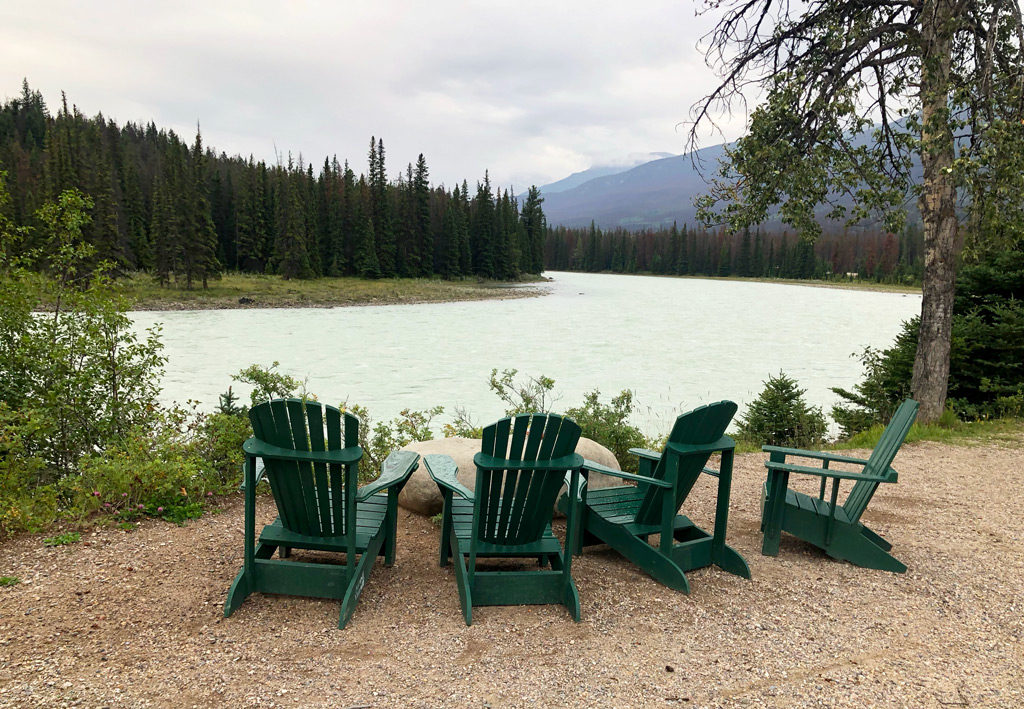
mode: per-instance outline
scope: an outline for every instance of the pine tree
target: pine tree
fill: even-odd
[[[374,230],[374,238],[381,276],[386,277],[393,277],[397,274],[396,245],[391,206],[389,196],[389,187],[386,176],[384,147],[382,140],[371,136],[371,147],[369,155],[369,183],[371,203],[371,219]]]
[[[374,240],[375,232],[371,216],[363,205],[368,199],[368,185],[360,178],[359,187],[359,193],[362,198],[357,201],[354,212],[354,219],[356,224],[355,245],[355,251],[353,261],[356,274],[365,278],[380,278],[382,274]]]
[[[295,181],[289,173],[282,171],[279,180],[279,193],[278,200],[279,216],[278,221],[279,229],[274,249],[276,270],[285,280],[294,278],[303,279],[311,278],[314,274],[309,260],[307,244],[306,223],[304,218],[303,207]]]
[[[187,255],[185,260],[187,287],[191,289],[193,278],[200,279],[204,289],[208,288],[208,278],[219,276],[221,267],[216,255],[217,247],[217,237],[212,217],[206,182],[206,162],[200,133],[198,129],[191,156],[191,172],[188,191],[189,225],[191,233],[186,235],[185,251]]]
[[[428,276],[434,272],[434,264],[433,259],[434,247],[431,226],[429,173],[424,156],[421,152],[418,157],[414,173],[412,177],[412,189],[414,209],[412,215],[415,239],[415,248],[419,261],[419,266],[415,275]]]
[[[472,216],[469,234],[473,273],[485,278],[495,278],[495,244],[496,220],[494,200],[489,179],[489,174],[485,171],[484,182],[477,184],[477,193],[472,204]]]
[[[521,218],[525,233],[525,239],[526,247],[523,251],[522,270],[531,273],[540,274],[544,269],[544,238],[547,230],[547,226],[542,208],[543,198],[538,187],[530,186],[521,213]]]

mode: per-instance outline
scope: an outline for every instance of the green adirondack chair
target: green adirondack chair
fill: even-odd
[[[245,502],[244,561],[225,601],[224,614],[228,618],[252,592],[306,596],[342,600],[338,628],[343,628],[350,618],[376,558],[383,555],[386,566],[394,562],[398,494],[416,467],[420,456],[411,452],[394,452],[388,457],[377,480],[357,489],[358,463],[363,454],[358,444],[358,419],[350,413],[312,401],[280,399],[254,406],[249,413],[255,436],[245,442],[244,488]],[[255,535],[255,489],[263,474],[269,482],[279,515],[275,522],[264,527],[257,542]],[[345,553],[345,564],[310,563],[286,560],[292,548]],[[257,458],[262,459],[265,467],[257,473]],[[279,559],[270,558],[279,549]]]
[[[582,482],[575,495],[567,493],[559,503],[565,505],[575,497],[583,498],[584,512],[577,517],[582,533],[577,535],[582,545],[606,543],[662,584],[688,594],[690,585],[684,572],[714,564],[726,571],[750,579],[750,570],[742,556],[725,543],[735,442],[724,433],[738,407],[732,401],[722,401],[697,408],[678,417],[662,453],[641,449],[631,449],[639,458],[639,474],[626,473],[586,460],[583,466],[584,475],[595,472],[639,483],[591,490]],[[702,472],[718,479],[714,533],[709,533],[678,512]],[[719,472],[705,467],[714,452],[722,453]],[[661,535],[657,547],[647,541],[652,534]]]
[[[438,486],[443,498],[440,556],[441,567],[453,560],[458,591],[466,625],[471,625],[474,605],[565,604],[575,621],[580,621],[579,596],[571,574],[572,540],[567,540],[565,553],[550,529],[554,505],[565,476],[576,482],[584,459],[574,452],[581,432],[577,423],[556,414],[519,414],[499,421],[483,429],[481,452],[475,455],[476,474],[475,493],[458,482],[456,462],[444,455],[425,455],[425,467]],[[477,560],[483,558],[517,558],[537,558],[539,570],[478,570]],[[574,503],[569,511],[570,521],[577,508]]]
[[[848,561],[858,566],[901,573],[906,571],[906,566],[889,554],[892,545],[859,521],[880,483],[896,483],[899,475],[890,466],[918,414],[918,402],[908,399],[901,404],[883,433],[871,456],[865,460],[835,454],[764,445],[763,450],[769,453],[768,475],[764,488],[762,511],[763,554],[774,556],[778,553],[781,532],[785,531],[824,550],[831,557]],[[818,498],[787,488],[790,473],[815,475],[821,478]],[[839,488],[841,480],[856,481],[842,506],[837,505]],[[799,457],[821,460],[822,468],[786,463],[787,457]],[[828,464],[836,462],[864,467],[862,472],[831,471]],[[828,479],[832,480],[830,499],[824,500]]]

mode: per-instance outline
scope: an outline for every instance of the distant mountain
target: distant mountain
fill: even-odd
[[[669,226],[675,221],[681,226],[685,223],[692,225],[695,221],[694,197],[704,191],[707,186],[688,155],[675,155],[649,161],[631,168],[611,173],[596,174],[585,180],[576,179],[592,171],[585,171],[540,188],[544,199],[544,209],[549,225],[588,226],[592,220],[603,228],[624,227],[630,229],[653,228]],[[699,150],[698,156],[707,171],[713,171],[719,159],[724,156],[724,144]],[[598,171],[606,168],[591,168]]]
[[[594,179],[621,173],[631,169],[639,165],[660,159],[672,157],[672,153],[656,152],[654,153],[631,154],[623,161],[616,164],[596,165],[586,170],[574,173],[567,177],[552,183],[544,185],[540,188],[543,194],[550,195],[566,191]]]
[[[696,224],[696,209],[693,204],[695,198],[706,191],[707,186],[700,173],[714,174],[729,144],[720,144],[699,150],[694,161],[690,155],[670,155],[643,162],[633,167],[612,172],[601,172],[613,168],[596,167],[540,188],[544,201],[543,208],[550,226],[585,227],[592,222],[604,229],[620,227],[631,230],[667,228],[675,221],[679,226]],[[915,200],[908,195],[908,220],[919,223],[920,215]],[[919,185],[921,178],[920,161],[914,158],[911,180]],[[776,216],[763,224],[770,229],[783,226]],[[817,210],[822,223],[828,223],[825,206]],[[869,140],[869,132],[854,139],[855,145]],[[840,202],[852,208],[851,198],[843,196]]]

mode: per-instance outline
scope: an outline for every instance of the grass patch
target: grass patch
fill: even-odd
[[[305,280],[286,280],[276,275],[226,273],[219,279],[210,281],[206,290],[199,283],[189,291],[182,286],[161,287],[151,275],[137,272],[134,276],[117,281],[123,292],[135,301],[135,310],[150,310],[297,307],[325,307],[359,305],[400,304],[527,297],[539,293],[536,289],[511,288],[514,284],[473,279],[454,281],[419,278],[402,278],[371,280],[352,277],[324,278]]]
[[[0,576],[0,587],[9,587],[14,586],[20,583],[20,578],[15,576]]]
[[[998,445],[1019,448],[1024,447],[1024,418],[1003,418],[984,421],[961,421],[949,412],[936,423],[914,423],[906,435],[906,443],[917,443],[923,441],[931,441],[952,446],[981,446]],[[878,424],[845,440],[826,444],[821,449],[828,451],[844,451],[854,449],[872,449],[877,446],[886,427]],[[761,453],[761,445],[736,434],[736,453]]]
[[[67,532],[58,535],[46,538],[43,541],[44,545],[48,547],[53,547],[73,544],[79,542],[81,538],[81,534],[78,532]]]
[[[926,424],[914,423],[907,436],[906,442],[931,441],[952,445],[962,445],[967,446],[1000,444],[1020,447],[1024,445],[1024,419],[1012,418],[999,419],[970,422],[942,420],[936,423]],[[834,445],[834,449],[872,448],[876,445],[884,429],[881,424]]]
[[[635,273],[618,273],[614,275],[632,275],[654,277],[725,281],[754,282],[772,284],[780,284],[868,291],[921,294],[921,286],[908,284],[884,283],[863,280],[830,280],[754,277],[729,276],[691,275],[662,274],[645,272]]]
[[[907,443],[928,441],[963,446],[1004,445],[1014,447],[1024,447],[1024,418],[1007,418],[969,422],[961,421],[950,413],[944,416],[939,422],[928,424],[914,423],[905,439]],[[877,425],[848,439],[825,444],[823,450],[872,449],[877,445],[885,426]],[[761,445],[740,436],[734,436],[737,454],[761,452]]]

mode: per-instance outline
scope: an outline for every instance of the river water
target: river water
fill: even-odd
[[[470,412],[479,425],[503,415],[503,404],[486,385],[492,369],[517,368],[521,375],[545,375],[556,380],[556,412],[581,403],[584,392],[599,388],[604,401],[623,389],[633,389],[638,406],[633,421],[648,433],[661,436],[678,413],[703,403],[729,398],[743,406],[757,396],[767,375],[783,371],[798,380],[810,402],[827,408],[838,399],[828,387],[850,387],[862,377],[859,361],[852,356],[865,348],[890,346],[902,322],[920,311],[920,295],[836,289],[769,283],[550,272],[551,282],[538,286],[548,293],[538,298],[412,305],[293,309],[251,309],[161,312],[139,311],[131,314],[139,330],[160,321],[168,361],[163,381],[163,401],[199,400],[202,409],[212,409],[229,385],[247,401],[249,391],[229,378],[248,364],[280,361],[280,370],[308,382],[308,390],[327,403],[349,402],[365,405],[375,419],[389,419],[405,408],[425,409],[441,403],[447,412],[434,422],[438,429],[457,405]]]

